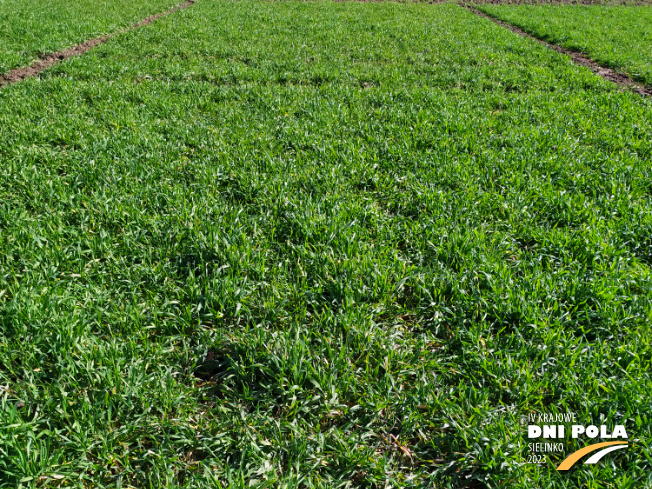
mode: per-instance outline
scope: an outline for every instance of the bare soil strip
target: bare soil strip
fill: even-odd
[[[619,73],[612,69],[600,65],[589,58],[577,52],[549,43],[537,38],[521,29],[489,15],[467,4],[463,4],[467,9],[479,16],[486,18],[499,25],[510,30],[518,35],[532,39],[540,44],[555,50],[571,57],[573,61],[577,64],[588,68],[603,78],[620,86],[626,87],[632,91],[642,96],[652,96],[652,89],[644,86],[634,81],[625,74]]]
[[[97,46],[104,43],[118,34],[137,29],[150,24],[160,18],[189,7],[195,3],[195,0],[188,0],[184,3],[176,6],[166,11],[152,15],[129,27],[111,34],[88,40],[76,46],[61,51],[46,55],[29,66],[15,69],[4,74],[0,74],[0,87],[14,83],[23,79],[36,76],[45,70],[58,63],[69,58],[83,54]]]

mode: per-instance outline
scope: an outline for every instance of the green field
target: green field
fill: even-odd
[[[479,9],[495,17],[521,28],[537,37],[572,50],[586,54],[602,65],[615,69],[648,86],[652,86],[652,6],[593,6],[563,5],[479,5]]]
[[[191,8],[114,39],[37,77],[0,90],[0,487],[189,488],[226,487],[621,488],[651,487],[650,437],[652,286],[652,100],[619,89],[559,54],[453,5],[201,0]],[[575,412],[581,418],[627,425],[631,446],[595,466],[581,465],[566,474],[555,472],[558,454],[541,466],[525,463],[528,454],[522,416],[540,412]]]
[[[177,0],[102,0],[96,1],[80,0],[0,0],[0,75],[12,69],[26,65],[40,55],[55,52],[82,42],[90,38],[110,33],[134,23],[149,15],[163,11],[181,2]]]

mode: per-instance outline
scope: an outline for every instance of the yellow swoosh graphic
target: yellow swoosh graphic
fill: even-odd
[[[557,468],[558,471],[563,471],[568,470],[582,457],[587,454],[604,447],[615,445],[627,445],[627,442],[604,442],[587,446],[573,453],[566,458]]]

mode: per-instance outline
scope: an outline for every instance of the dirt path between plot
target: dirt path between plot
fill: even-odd
[[[540,44],[555,50],[571,57],[573,61],[577,64],[588,68],[603,78],[620,86],[626,87],[642,96],[652,96],[652,89],[644,86],[636,82],[626,75],[609,68],[600,65],[584,55],[556,45],[548,43],[528,33],[521,29],[489,15],[469,5],[462,5],[477,15],[487,19],[521,36],[534,40]]]
[[[176,6],[166,11],[152,15],[129,27],[111,34],[88,40],[83,43],[67,49],[54,53],[46,55],[29,66],[12,70],[4,74],[0,74],[0,87],[14,83],[23,79],[36,76],[45,70],[62,61],[85,53],[97,46],[104,43],[116,35],[143,27],[155,21],[160,18],[189,7],[195,3],[195,0],[188,0],[184,3]]]

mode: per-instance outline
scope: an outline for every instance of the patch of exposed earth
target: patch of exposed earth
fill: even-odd
[[[104,43],[111,38],[120,33],[139,28],[150,24],[160,18],[189,7],[194,3],[194,0],[189,0],[184,3],[176,6],[166,11],[154,14],[144,19],[128,28],[115,33],[91,39],[77,45],[58,52],[45,55],[29,66],[15,69],[4,74],[0,75],[0,87],[23,80],[23,79],[36,76],[45,70],[62,61],[85,53],[97,46]]]
[[[465,7],[477,15],[487,19],[523,37],[529,38],[540,44],[555,50],[571,57],[574,63],[588,68],[603,78],[620,86],[626,87],[630,90],[643,96],[652,96],[652,87],[646,87],[636,82],[626,75],[618,72],[610,68],[602,66],[583,54],[567,49],[557,45],[548,43],[536,37],[517,27],[489,15],[479,10],[468,4],[464,4]]]

